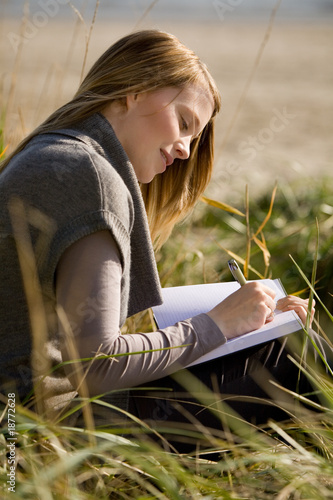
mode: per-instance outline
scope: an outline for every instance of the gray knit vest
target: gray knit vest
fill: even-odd
[[[59,130],[37,136],[30,141],[23,151],[16,155],[0,176],[0,361],[1,393],[14,386],[22,399],[32,388],[30,365],[31,347],[31,330],[28,310],[8,207],[9,202],[14,196],[24,202],[26,221],[38,271],[38,277],[42,290],[48,326],[49,343],[45,348],[45,357],[50,357],[53,365],[61,361],[55,309],[55,279],[57,266],[64,251],[77,240],[98,230],[110,230],[120,250],[123,274],[122,279],[120,328],[128,316],[162,303],[160,285],[143,201],[134,170],[108,121],[100,114],[95,114],[72,128]],[[60,394],[63,375],[60,371],[51,376]]]

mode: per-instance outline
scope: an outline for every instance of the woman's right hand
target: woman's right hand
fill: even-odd
[[[266,323],[273,319],[273,315],[276,305],[274,301],[275,293],[272,289],[257,281],[247,283],[220,303],[207,313],[220,329],[226,338],[230,339],[241,335],[262,327]]]

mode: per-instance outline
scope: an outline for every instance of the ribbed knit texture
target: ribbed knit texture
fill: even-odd
[[[21,274],[8,209],[8,202],[13,197],[17,197],[24,202],[29,233],[33,247],[47,316],[49,343],[45,348],[45,358],[50,357],[53,365],[61,361],[55,309],[55,275],[58,262],[66,248],[82,237],[99,230],[110,230],[119,247],[123,266],[120,327],[127,317],[147,308],[162,302],[159,281],[143,201],[134,170],[108,121],[101,114],[95,114],[75,127],[40,135],[31,140],[24,150],[15,156],[0,176],[0,260],[0,358],[2,391],[8,389],[12,380],[22,399],[32,387],[30,364],[31,336],[29,314],[22,286]],[[71,389],[61,370],[53,376],[59,394]],[[42,371],[44,359],[40,359],[40,367]]]

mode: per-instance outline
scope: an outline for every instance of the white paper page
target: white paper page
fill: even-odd
[[[153,307],[153,311],[159,328],[163,329],[178,322],[192,317],[198,314],[207,312],[231,294],[241,287],[236,281],[229,282],[166,288],[162,289],[164,303],[160,306]],[[267,341],[275,339],[301,329],[301,324],[295,311],[282,312],[276,310],[274,320],[264,325],[262,328],[230,340],[193,362],[190,366],[232,353]],[[286,295],[280,280],[275,280],[259,280],[265,285],[276,291],[275,302]]]
[[[158,326],[161,329],[197,315],[201,313],[206,313],[231,294],[241,287],[235,280],[231,282],[193,285],[177,287],[163,288],[162,291],[164,303],[160,306],[153,307],[153,310]],[[271,288],[276,292],[275,302],[286,295],[279,280],[259,280],[265,285]]]

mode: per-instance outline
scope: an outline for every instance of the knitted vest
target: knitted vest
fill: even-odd
[[[0,278],[0,370],[2,392],[14,384],[21,398],[25,397],[32,388],[30,359],[32,346],[32,332],[28,306],[22,280],[22,271],[18,260],[9,207],[12,198],[22,201],[25,213],[23,225],[27,228],[42,294],[44,310],[39,312],[46,317],[48,341],[43,352],[43,359],[37,360],[41,372],[46,361],[51,360],[52,365],[61,362],[57,324],[55,294],[55,279],[57,266],[64,251],[77,240],[96,231],[107,229],[111,232],[119,248],[122,266],[120,327],[127,317],[147,308],[162,302],[159,282],[143,200],[134,170],[108,121],[101,114],[95,114],[73,128],[54,131],[37,136],[30,141],[23,151],[16,155],[0,176],[0,257],[1,261]],[[49,385],[57,388],[59,395],[71,389],[62,371],[58,370],[49,379]],[[24,230],[17,228],[19,240],[24,240]]]

